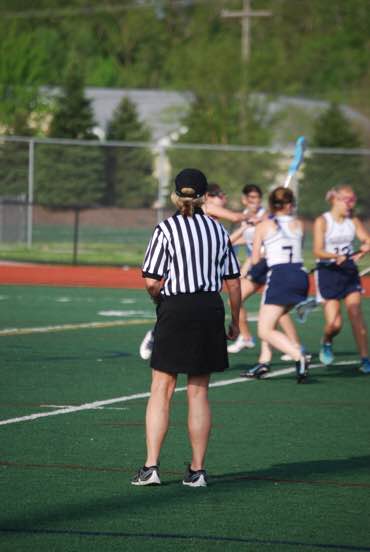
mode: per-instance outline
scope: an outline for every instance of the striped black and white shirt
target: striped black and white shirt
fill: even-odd
[[[196,209],[192,217],[184,217],[178,212],[156,226],[146,252],[142,270],[142,276],[159,280],[164,279],[164,284],[161,293],[167,296],[184,293],[209,292],[219,292],[222,287],[222,280],[240,277],[239,265],[231,245],[227,231],[221,224],[205,214],[201,209]]]

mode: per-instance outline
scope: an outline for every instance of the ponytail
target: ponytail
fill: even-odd
[[[203,196],[199,198],[195,198],[195,190],[192,188],[182,188],[181,190],[182,194],[188,194],[181,197],[174,192],[171,195],[171,200],[176,207],[180,212],[181,215],[185,217],[192,217],[196,208],[198,208],[203,204],[204,200]]]
[[[269,198],[269,204],[271,212],[274,213],[284,208],[285,205],[292,204],[294,207],[295,201],[294,195],[291,189],[280,186],[271,192]]]

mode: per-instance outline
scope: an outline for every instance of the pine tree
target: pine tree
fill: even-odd
[[[36,149],[36,182],[35,191],[38,202],[49,205],[67,207],[73,205],[87,206],[101,201],[104,187],[103,168],[104,162],[102,148],[93,146],[50,144],[39,144]],[[68,68],[61,93],[57,98],[53,117],[49,130],[49,137],[56,138],[79,139],[89,140],[97,139],[93,131],[95,124],[90,100],[86,99],[84,95],[84,79],[81,71],[81,67],[74,58]]]
[[[188,143],[204,143],[213,145],[242,145],[265,146],[270,142],[271,135],[264,121],[264,111],[263,107],[256,105],[247,97],[243,97],[239,94],[225,91],[207,95],[198,94],[188,114],[182,122],[189,131],[181,137],[180,141]],[[194,166],[203,170],[211,180],[216,181],[234,198],[235,206],[239,206],[241,190],[246,183],[254,182],[261,186],[262,190],[267,190],[276,171],[275,161],[271,154],[202,150],[195,148],[190,150],[170,150],[169,154],[174,175],[185,166]]]
[[[0,196],[11,197],[27,196],[28,182],[29,148],[28,142],[4,141],[0,148]],[[24,136],[33,136],[33,130],[29,125],[29,113],[23,109],[19,109],[14,112],[12,120],[12,125],[8,127],[7,135]]]
[[[76,139],[95,139],[97,138],[93,131],[95,124],[91,102],[84,95],[84,77],[81,68],[74,58],[67,69],[65,81],[62,89],[62,93],[57,97],[54,115],[50,126],[49,133],[49,137]]]
[[[364,161],[361,156],[348,154],[338,154],[334,155],[326,153],[314,153],[307,160],[305,164],[304,176],[299,185],[299,210],[301,214],[310,218],[314,218],[327,207],[324,200],[326,191],[331,187],[343,184],[347,184],[353,187],[362,199],[366,199],[366,183],[364,171]],[[340,148],[351,149],[360,147],[360,140],[351,127],[350,123],[336,104],[332,104],[316,121],[313,139],[310,145],[313,148]]]
[[[152,167],[153,161],[151,152],[146,147],[111,147],[106,149],[106,192],[104,201],[108,205],[115,205],[123,207],[132,207],[151,206],[156,194],[156,188],[152,173]],[[150,132],[140,121],[134,103],[127,98],[123,98],[115,111],[111,120],[108,125],[106,138],[113,141],[148,142],[150,138]]]

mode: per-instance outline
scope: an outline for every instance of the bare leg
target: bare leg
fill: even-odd
[[[266,341],[262,340],[261,343],[261,348],[259,357],[258,362],[261,364],[268,364],[271,362],[272,356],[272,351],[270,346]]]
[[[241,277],[244,278],[245,278],[251,265],[251,257],[248,256],[244,262],[240,270]]]
[[[260,339],[267,341],[269,345],[291,356],[296,361],[300,360],[301,356],[300,343],[293,343],[285,334],[278,330],[275,329],[282,315],[286,312],[286,307],[278,305],[263,304],[260,309],[258,327],[258,332]]]
[[[147,453],[146,466],[158,465],[161,448],[168,429],[170,404],[176,384],[177,376],[175,375],[155,370],[152,370],[152,377],[151,394],[147,404],[146,417],[146,433]]]
[[[323,340],[324,343],[332,343],[334,337],[340,332],[342,325],[342,319],[340,307],[340,300],[327,300],[324,304],[324,310],[325,322]]]
[[[294,324],[291,318],[289,313],[284,313],[279,320],[279,324],[284,332],[290,340],[290,341],[298,346],[300,341]],[[261,343],[261,349],[258,362],[262,364],[270,364],[272,357],[272,351],[270,346],[267,342],[262,340]]]
[[[353,334],[356,341],[357,345],[361,358],[368,357],[368,342],[367,329],[366,324],[364,320],[361,308],[361,297],[359,292],[354,292],[347,296],[344,300],[345,304],[352,327]]]
[[[289,313],[284,313],[279,320],[279,324],[281,328],[287,336],[291,342],[295,344],[300,348],[300,341],[294,324]],[[265,341],[261,341],[261,350],[259,358],[259,363],[266,364],[270,364],[272,357],[272,351],[270,345]]]
[[[208,387],[210,378],[210,374],[195,376],[188,376],[187,396],[188,398],[188,425],[189,437],[192,449],[192,456],[191,469],[195,471],[204,468],[204,461],[206,453],[211,426],[211,413],[208,398]]]
[[[246,309],[243,304],[240,310],[239,317],[239,321],[240,333],[246,341],[252,338],[251,334],[247,319],[247,313]],[[241,278],[241,298],[243,302],[249,297],[257,291],[258,285],[245,278]]]
[[[279,324],[284,332],[290,340],[294,343],[299,344],[300,340],[297,333],[296,328],[289,313],[285,313],[279,320]]]

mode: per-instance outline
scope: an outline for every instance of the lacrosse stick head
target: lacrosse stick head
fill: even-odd
[[[309,315],[318,305],[318,304],[315,298],[311,297],[312,298],[307,298],[306,300],[301,302],[295,306],[294,311],[295,317],[298,322],[303,324],[307,319]]]

